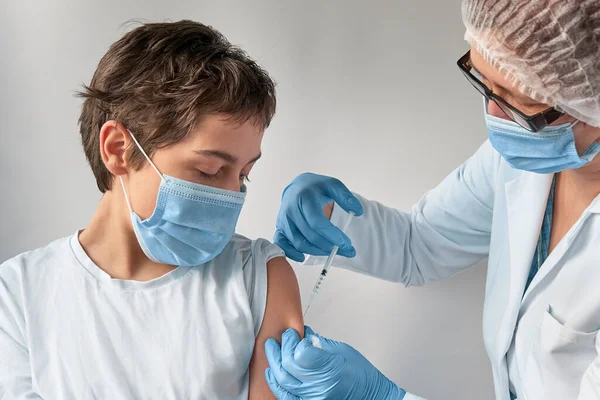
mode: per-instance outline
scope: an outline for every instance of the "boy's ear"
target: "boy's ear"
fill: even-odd
[[[111,120],[103,124],[100,133],[100,150],[102,159],[106,167],[113,176],[121,176],[127,174],[128,169],[127,150],[130,144],[131,138],[126,128],[121,124],[115,121]]]

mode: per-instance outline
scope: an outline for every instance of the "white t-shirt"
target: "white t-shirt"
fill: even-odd
[[[265,240],[252,241],[239,235],[234,236],[224,251],[212,261],[200,267],[178,268],[156,279],[146,282],[113,279],[92,262],[81,246],[76,235],[58,240],[43,248],[22,254],[0,265],[0,399],[111,399],[248,399],[248,369],[256,336],[261,326],[266,304],[267,281],[266,262],[284,254],[279,248]]]

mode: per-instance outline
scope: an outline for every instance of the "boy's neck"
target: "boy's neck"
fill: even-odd
[[[145,281],[157,278],[171,271],[177,267],[152,262],[147,258],[141,249],[134,233],[129,213],[122,193],[117,190],[105,192],[90,223],[80,235],[79,240],[84,250],[94,263],[114,279]]]

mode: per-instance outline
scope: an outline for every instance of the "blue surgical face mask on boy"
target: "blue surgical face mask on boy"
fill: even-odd
[[[143,220],[133,211],[122,178],[120,178],[136,236],[143,251],[148,258],[158,263],[186,267],[198,266],[209,262],[221,253],[233,235],[246,195],[244,186],[241,192],[225,190],[182,180],[162,174],[152,162],[133,135],[129,132],[134,142],[161,179],[155,209],[150,218]]]
[[[580,156],[576,150],[573,128],[578,122],[563,124],[555,126],[549,126],[538,132],[534,133],[527,130],[515,122],[503,119],[489,115],[487,111],[487,101],[485,101],[485,114],[490,142],[512,168],[543,174],[551,174],[570,169],[577,169],[582,167],[592,160],[600,151],[600,144],[595,142]]]

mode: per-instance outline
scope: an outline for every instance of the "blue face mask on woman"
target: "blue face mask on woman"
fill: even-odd
[[[600,144],[595,142],[580,156],[576,150],[573,128],[577,122],[547,127],[536,133],[531,132],[514,122],[489,115],[486,106],[485,114],[490,142],[512,168],[543,174],[551,174],[570,169],[577,169],[582,167],[593,159],[600,151]]]
[[[197,266],[209,262],[222,252],[234,233],[238,218],[245,200],[245,187],[242,187],[242,192],[229,191],[182,180],[162,174],[152,162],[133,135],[129,132],[134,142],[161,179],[155,209],[151,217],[143,221],[132,209],[122,178],[120,178],[138,242],[146,256],[153,261],[164,264],[187,267]]]

